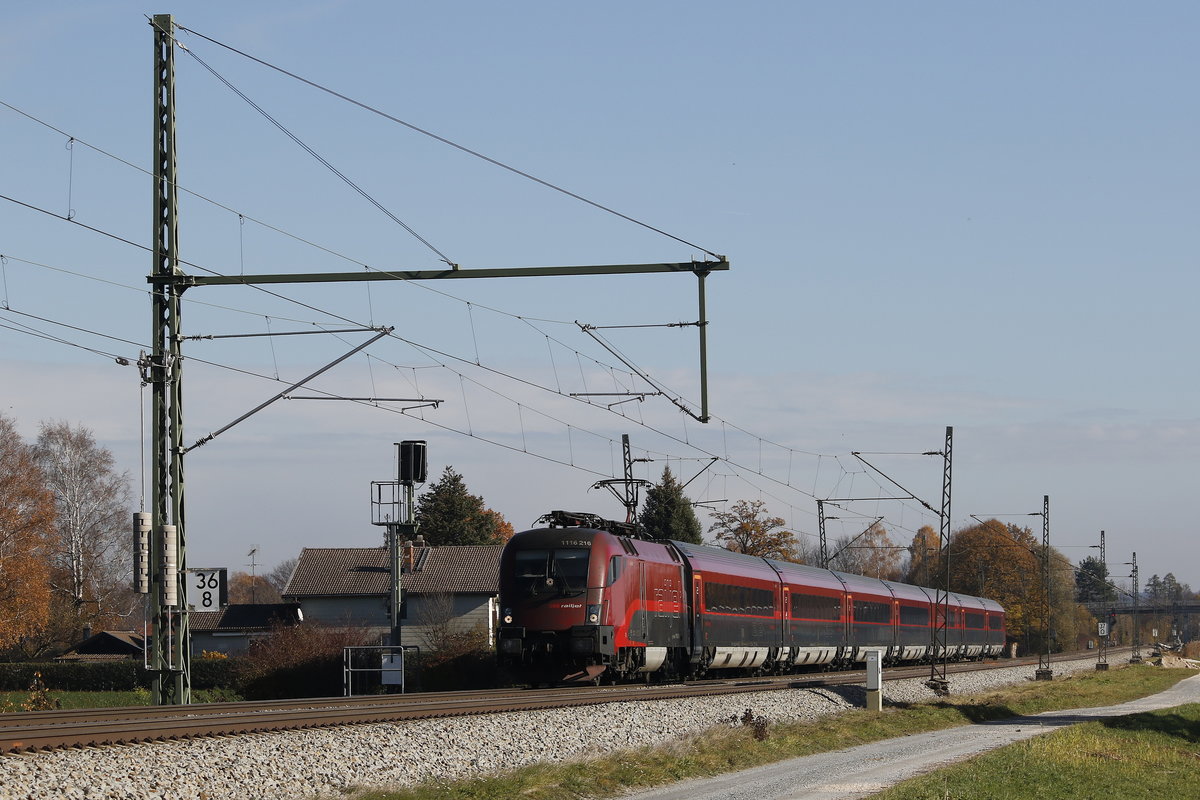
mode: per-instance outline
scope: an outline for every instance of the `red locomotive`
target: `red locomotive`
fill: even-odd
[[[555,511],[541,519],[547,526],[518,533],[505,545],[500,564],[501,623],[497,643],[499,661],[534,682],[620,680],[649,674],[667,679],[698,677],[720,669],[780,672],[811,666],[846,667],[865,660],[867,650],[883,650],[886,663],[928,661],[933,655],[934,591],[920,587],[732,552],[721,548],[674,541],[638,539],[636,526],[583,514]],[[1000,655],[1005,639],[1005,612],[996,601],[951,593],[945,631],[948,658],[961,659]]]

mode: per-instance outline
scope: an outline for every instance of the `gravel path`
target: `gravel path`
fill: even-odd
[[[908,736],[828,753],[788,760],[711,779],[689,781],[654,790],[625,796],[622,800],[858,800],[881,791],[897,783],[987,751],[1080,722],[1163,709],[1200,701],[1200,676],[1194,676],[1159,694],[1115,706],[1059,711]]]
[[[860,686],[828,689],[766,692],[711,698],[618,703],[587,707],[244,736],[0,757],[0,800],[56,798],[111,798],[123,800],[251,800],[339,796],[349,786],[405,786],[432,778],[448,779],[509,769],[540,761],[565,761],[665,742],[707,729],[751,708],[755,716],[777,721],[811,720],[864,704],[864,691]],[[954,694],[967,694],[1031,679],[1033,667],[1015,667],[949,676]],[[935,698],[920,680],[885,681],[884,700],[894,703],[920,702]],[[1094,659],[1053,663],[1056,677],[1094,668]]]

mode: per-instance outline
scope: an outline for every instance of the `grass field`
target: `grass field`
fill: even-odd
[[[898,785],[876,796],[876,800],[1031,800],[1046,798],[1070,798],[1074,800],[1110,800],[1114,798],[1195,798],[1200,796],[1200,705],[1194,704],[1161,711],[1080,724],[985,754],[971,760]]]
[[[363,790],[353,795],[356,800],[560,800],[613,797],[629,791],[694,778],[707,777],[787,759],[920,732],[1050,710],[1111,705],[1162,691],[1194,672],[1140,666],[1082,675],[1050,682],[1033,682],[974,696],[952,697],[933,703],[886,709],[883,713],[855,711],[805,724],[753,725],[715,729],[696,737],[655,748],[621,753],[586,762],[537,765],[492,777],[418,786],[399,791]],[[917,794],[895,796],[905,798],[1007,798],[1011,795],[978,793],[982,785],[973,771],[964,775],[964,790],[975,794],[949,794],[942,783],[916,789]],[[1152,739],[1148,745],[1120,744],[1116,754],[1091,764],[1117,774],[1142,753],[1160,746],[1162,739]],[[1178,731],[1184,728],[1195,743],[1196,728],[1186,728],[1189,723],[1170,718],[1160,726],[1177,732],[1158,731],[1158,735],[1183,747]],[[1089,797],[1085,794],[1046,794],[1045,787],[1058,779],[1046,777],[1041,792],[1010,797]],[[1106,798],[1152,796],[1139,792],[1104,794]],[[1017,775],[1017,783],[1025,783],[1024,773]],[[1141,730],[1126,729],[1131,735]],[[1035,741],[1022,746],[1035,747]]]

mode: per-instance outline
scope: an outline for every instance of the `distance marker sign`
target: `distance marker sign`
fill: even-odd
[[[227,568],[187,569],[186,595],[189,611],[215,611],[225,607],[228,603],[228,591]]]

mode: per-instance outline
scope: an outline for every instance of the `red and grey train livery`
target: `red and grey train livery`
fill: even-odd
[[[849,666],[865,660],[867,650],[883,650],[886,663],[924,661],[933,657],[934,590],[682,542],[638,538],[635,525],[603,520],[592,515],[555,511],[543,518],[544,527],[518,533],[507,543],[500,560],[500,624],[496,646],[501,663],[533,681],[624,679],[650,674],[671,679],[696,677],[720,670],[786,671],[811,666]],[[1000,655],[1005,641],[1005,612],[996,601],[952,593],[949,597],[946,630],[946,658],[967,659]]]

